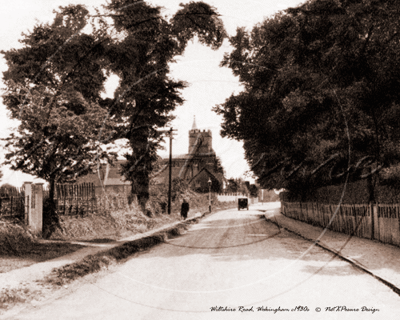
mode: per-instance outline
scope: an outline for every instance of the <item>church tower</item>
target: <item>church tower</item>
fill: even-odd
[[[194,119],[192,128],[189,132],[189,154],[195,153],[200,156],[211,156],[216,154],[212,148],[212,134],[211,130],[199,130],[197,127],[195,116]]]

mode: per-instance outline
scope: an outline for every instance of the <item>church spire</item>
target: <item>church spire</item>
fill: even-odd
[[[190,130],[195,130],[199,129],[197,128],[195,116],[194,117],[194,121],[193,122],[192,129]]]

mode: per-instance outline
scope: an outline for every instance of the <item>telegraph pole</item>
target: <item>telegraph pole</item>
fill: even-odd
[[[174,132],[178,130],[174,129],[172,127],[168,130],[156,130],[161,133],[165,133],[169,135],[169,140],[170,138],[169,145],[169,179],[168,198],[168,214],[171,214],[171,200],[172,194],[171,196],[172,190],[172,141]]]
[[[171,200],[172,194],[171,196],[172,190],[172,147],[173,131],[178,131],[176,130],[175,130],[171,127],[169,131],[168,130],[170,142],[169,149],[169,180],[168,199],[168,213],[170,216],[171,212]]]

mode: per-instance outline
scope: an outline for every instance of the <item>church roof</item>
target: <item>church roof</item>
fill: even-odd
[[[190,179],[189,184],[190,184],[197,179],[197,177],[201,175],[204,171],[205,172],[211,177],[220,182],[222,182],[224,180],[224,176],[221,174],[217,173],[213,173],[205,167],[203,167],[199,172]]]

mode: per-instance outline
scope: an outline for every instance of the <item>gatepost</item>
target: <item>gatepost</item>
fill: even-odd
[[[24,186],[25,202],[25,214],[24,218],[25,222],[25,225],[29,225],[29,219],[31,212],[31,207],[32,191],[32,187],[31,182],[24,182]]]
[[[27,224],[31,229],[34,234],[41,236],[42,232],[43,222],[43,183],[32,184],[29,182],[24,182],[25,194],[25,217]]]

